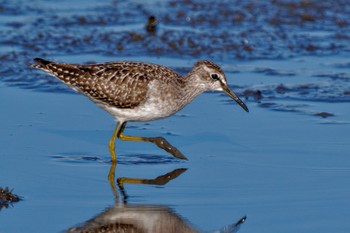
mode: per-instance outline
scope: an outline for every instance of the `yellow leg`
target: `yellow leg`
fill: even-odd
[[[186,160],[188,159],[175,147],[170,144],[167,140],[162,137],[148,137],[130,136],[124,135],[123,131],[124,131],[126,124],[124,121],[118,129],[118,123],[117,127],[115,131],[117,137],[122,140],[127,140],[143,142],[151,142],[158,146],[160,148],[166,151],[175,157],[178,158]]]
[[[117,159],[115,151],[115,143],[116,139],[124,128],[125,128],[126,122],[122,123],[118,122],[116,127],[111,137],[108,146],[109,144],[109,149],[111,156],[112,160],[112,164],[114,161],[116,164],[117,160]]]
[[[126,140],[135,141],[143,142],[146,141],[145,138],[137,136],[130,136],[124,135],[124,133],[123,132],[126,126],[126,122],[125,122],[123,123],[122,123],[118,132],[117,137],[122,140]]]
[[[175,157],[178,158],[186,160],[188,159],[175,147],[170,144],[167,140],[162,137],[148,137],[130,136],[124,135],[124,133],[123,132],[126,126],[126,122],[118,122],[118,123],[115,129],[109,142],[109,150],[111,155],[112,161],[113,162],[117,162],[117,158],[115,150],[115,142],[116,138],[118,138],[122,140],[137,141],[142,142],[151,142],[156,145],[160,148],[166,151]]]

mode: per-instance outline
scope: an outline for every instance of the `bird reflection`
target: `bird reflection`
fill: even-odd
[[[152,179],[132,178],[120,177],[117,179],[117,183],[120,191],[123,197],[123,201],[125,202],[127,198],[127,196],[124,188],[124,184],[145,184],[160,185],[164,185],[170,181],[171,180],[176,178],[187,170],[186,168],[179,168],[181,169],[176,169],[171,172],[165,174]],[[109,182],[114,195],[115,196],[117,201],[115,202],[118,202],[119,196],[115,181],[115,172],[117,164],[117,162],[112,161],[110,169],[108,176],[108,180]]]
[[[201,232],[194,228],[180,216],[171,209],[165,206],[157,205],[116,205],[108,209],[100,214],[96,217],[86,222],[81,226],[71,228],[66,232],[71,233],[100,233],[105,232],[112,233],[197,233]],[[214,232],[217,233],[234,233],[238,231],[241,225],[245,220],[247,218],[244,217],[235,223]]]
[[[70,228],[67,232],[70,233],[123,233],[198,233],[200,232],[189,223],[167,206],[161,205],[131,204],[127,204],[127,196],[124,184],[141,184],[164,185],[184,173],[188,169],[184,168],[176,169],[170,172],[152,179],[130,178],[122,177],[118,178],[116,184],[114,181],[114,174],[116,166],[116,163],[112,163],[109,175],[109,181],[114,194],[116,198],[116,204],[112,207],[104,211],[92,219],[85,222],[82,225]],[[214,233],[233,233],[237,232],[241,225],[246,220],[245,216],[236,222],[217,231]],[[122,196],[122,201],[119,200],[119,195],[118,188]]]
[[[153,179],[149,179],[131,178],[122,177],[117,179],[117,183],[120,191],[123,197],[123,202],[126,203],[128,197],[125,190],[124,185],[125,184],[141,184],[160,185],[164,185],[170,181],[176,178],[186,171],[188,169],[184,168],[179,168],[181,169],[176,169],[171,172],[165,174],[157,177]],[[112,186],[112,189],[116,195],[116,188]]]

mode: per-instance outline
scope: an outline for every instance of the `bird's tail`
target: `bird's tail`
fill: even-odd
[[[76,86],[78,82],[84,75],[84,71],[80,70],[78,66],[76,65],[70,64],[58,63],[46,60],[39,58],[35,58],[34,60],[35,64],[31,64],[31,67],[43,70],[44,71],[55,77],[74,89],[74,86]]]
[[[40,69],[46,70],[47,65],[53,62],[39,58],[35,58],[32,60],[35,60],[33,61],[37,63],[35,64],[31,64],[31,67],[35,68]]]

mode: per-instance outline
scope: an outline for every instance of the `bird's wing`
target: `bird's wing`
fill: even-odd
[[[97,102],[101,102],[110,106],[121,108],[133,108],[141,104],[146,98],[148,90],[148,85],[154,74],[153,70],[153,66],[146,65],[145,67],[143,63],[127,62],[120,62],[99,64],[87,65],[81,65],[63,64],[51,62],[41,59],[34,59],[38,63],[31,66],[47,71],[75,90],[86,95],[90,98]]]
[[[138,72],[133,66],[127,66],[116,63],[110,65],[102,64],[104,65],[79,66],[78,69],[84,73],[81,82],[76,84],[80,91],[88,95],[92,98],[117,108],[133,108],[141,104],[146,98],[148,90],[148,85],[151,78],[147,73]]]

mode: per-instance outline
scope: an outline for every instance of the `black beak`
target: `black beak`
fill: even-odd
[[[224,92],[228,95],[234,100],[247,112],[249,112],[249,109],[247,107],[239,97],[237,97],[237,95],[231,90],[230,90],[228,86],[222,83],[222,85],[221,85]]]

